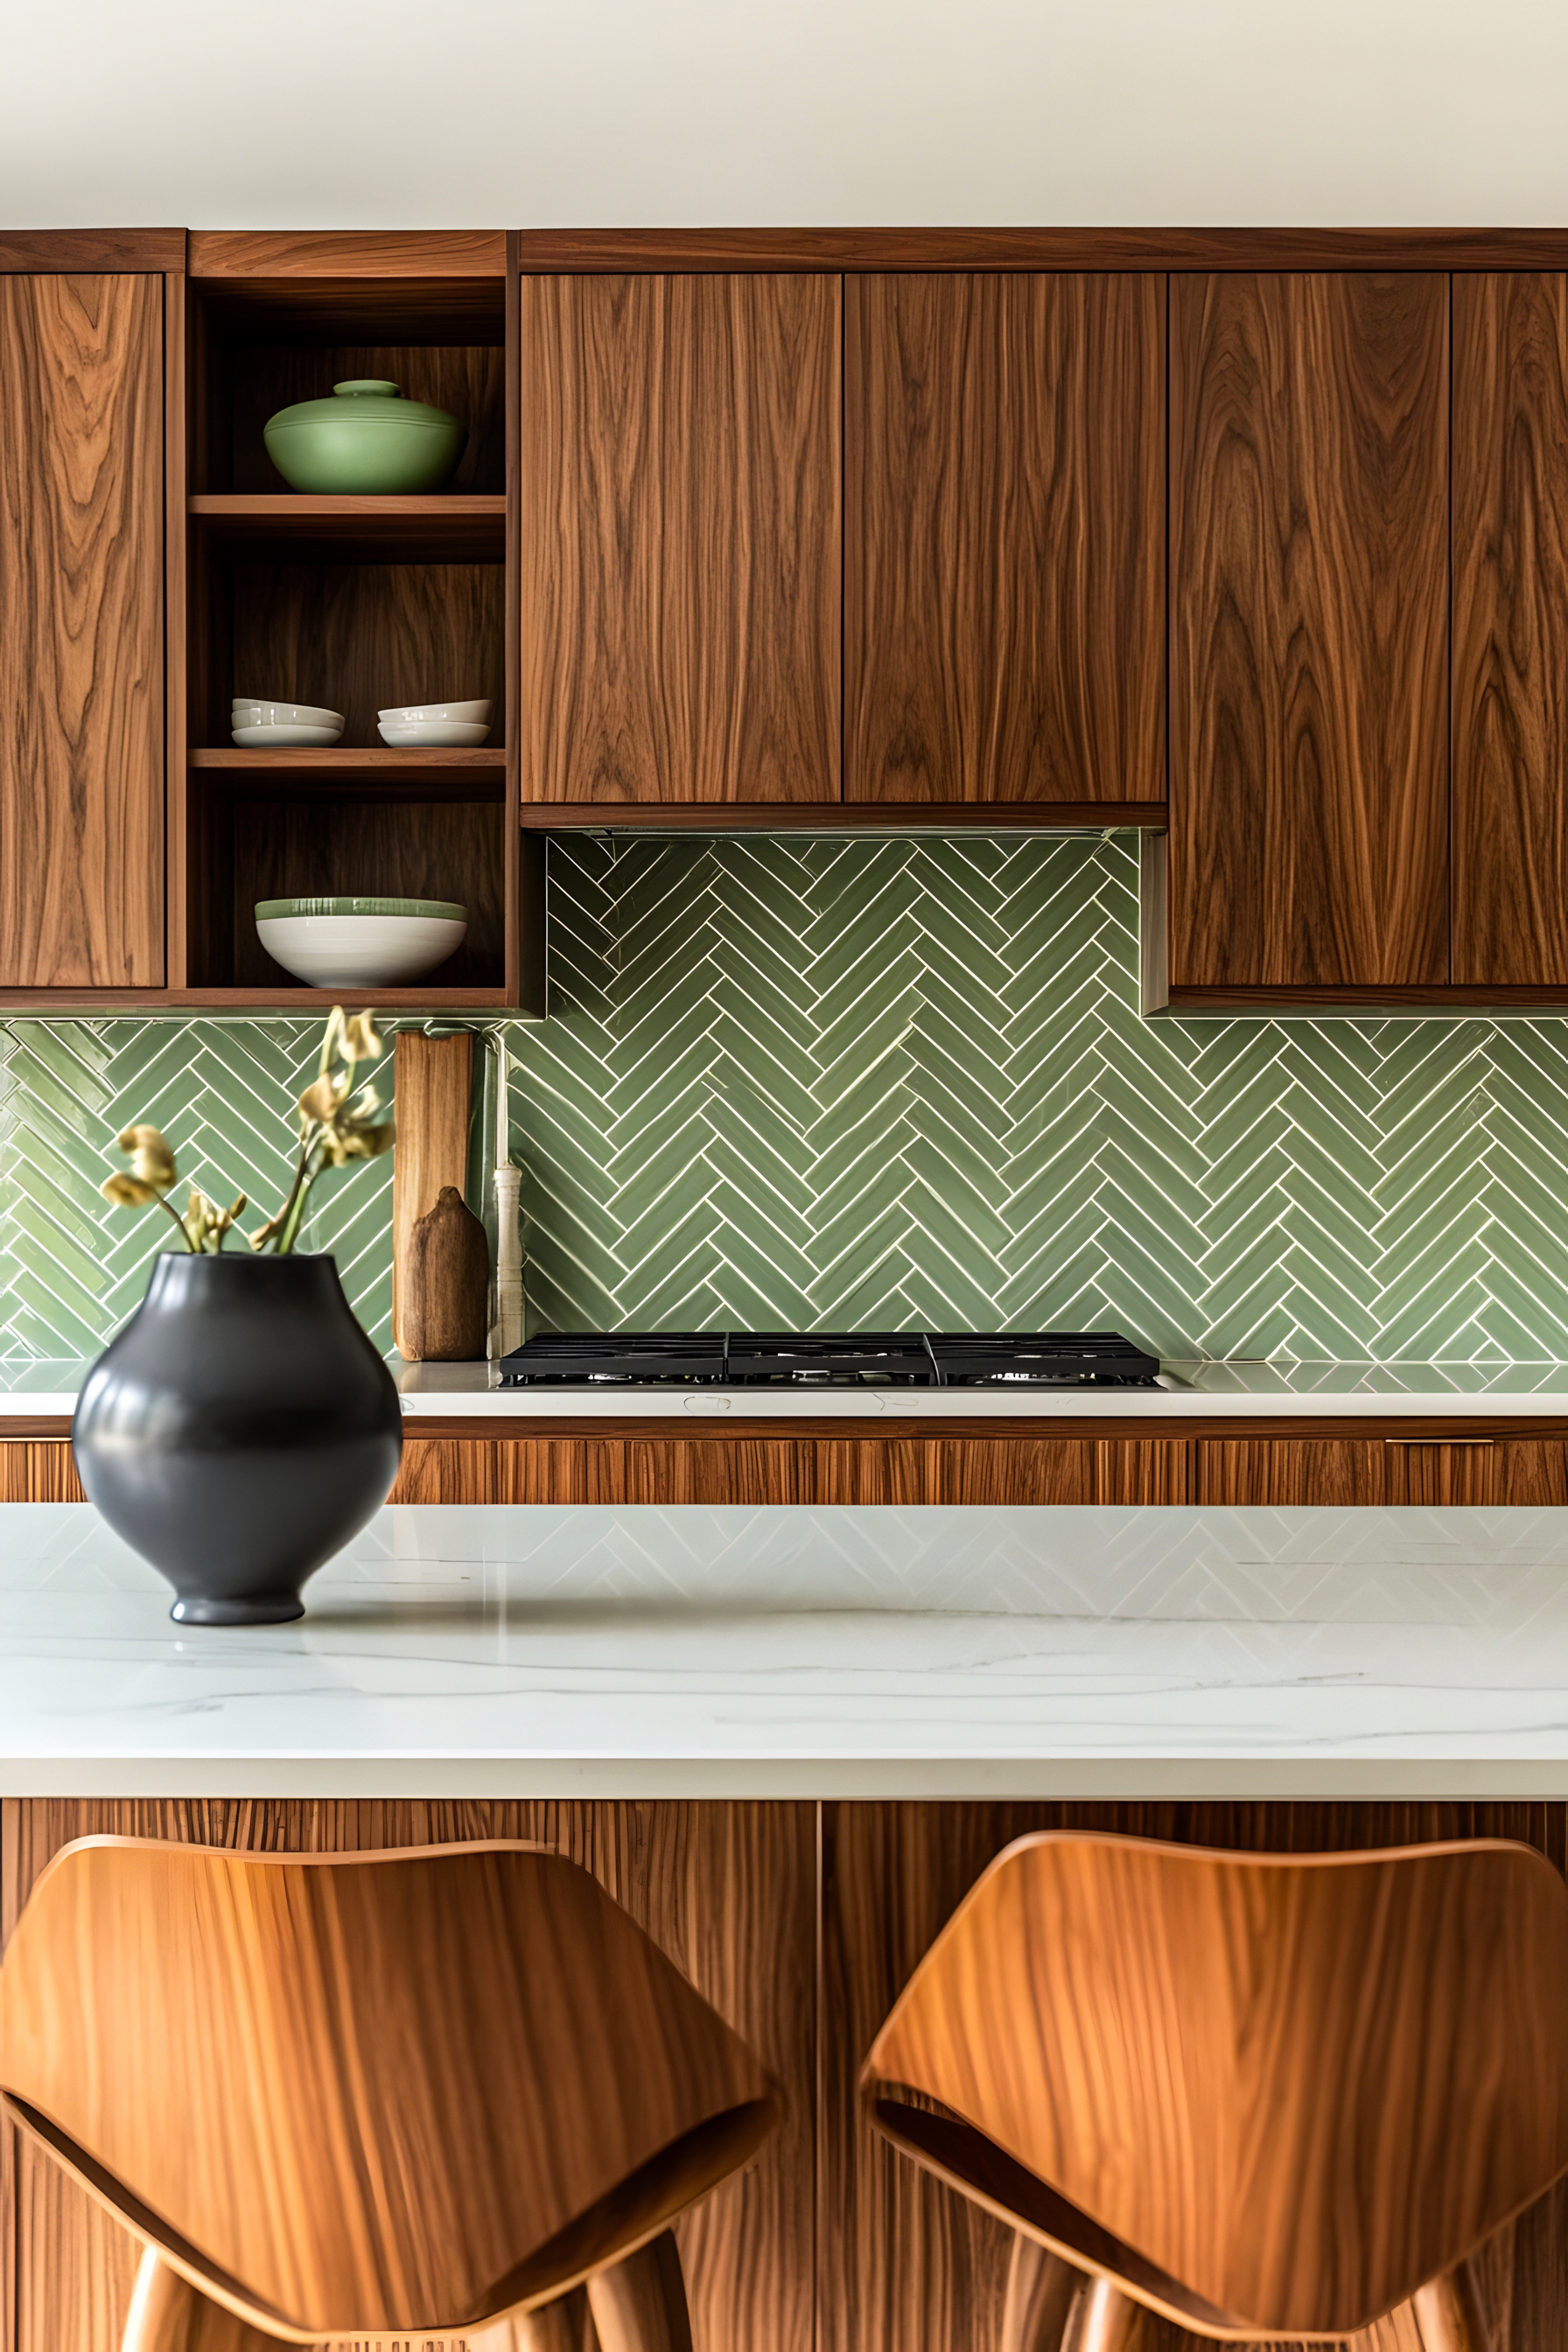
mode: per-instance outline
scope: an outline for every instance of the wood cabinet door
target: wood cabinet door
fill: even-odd
[[[1312,988],[1440,984],[1448,982],[1447,760],[1448,278],[1436,273],[1173,276],[1171,282],[1172,608],[1170,924],[1172,986]]]
[[[143,275],[0,275],[0,988],[156,988],[164,982],[163,845],[163,279]]]
[[[1153,275],[958,273],[851,276],[846,282],[845,798],[870,802],[1149,801],[1164,798],[1164,283]]]
[[[1568,275],[1457,275],[1454,285],[1453,483],[1453,979],[1460,984],[1560,986],[1568,982]]]
[[[1315,1506],[1542,1507],[1568,1505],[1568,1445],[1561,1437],[1502,1436],[1498,1437],[1245,1439],[1200,1441],[1197,1449],[1196,1500],[1241,1507]]]
[[[522,798],[536,802],[836,802],[839,799],[841,279],[827,275],[525,277],[521,282],[519,454]]]

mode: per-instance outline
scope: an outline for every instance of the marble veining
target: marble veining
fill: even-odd
[[[0,1514],[0,1794],[542,1795],[1568,1794],[1568,1510],[391,1507],[307,1587],[308,1615],[293,1626],[236,1633],[174,1627],[167,1587],[83,1506],[25,1505]]]

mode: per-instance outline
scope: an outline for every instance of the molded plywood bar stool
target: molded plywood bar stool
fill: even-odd
[[[1004,2333],[1007,2351],[1115,2352],[1139,2334],[1142,2305],[1210,2338],[1346,2337],[1403,2305],[1427,2352],[1484,2343],[1468,2257],[1568,2169],[1568,1887],[1543,1857],[1526,1847],[1492,1842],[1309,1856],[1223,1853],[1112,1837],[1047,1833],[1022,1840],[995,1859],[926,1956],[878,2036],[860,2077],[869,2116],[895,2145],[1018,2230]]]
[[[670,2221],[751,2157],[777,2119],[776,2090],[756,2058],[590,1874],[560,1855],[510,1843],[324,1857],[242,1854],[144,1841],[90,1839],[63,1850],[36,1885],[0,1969],[0,2091],[13,2117],[146,2242],[125,2352],[257,2352],[279,2338],[301,2344],[391,2332],[418,2339],[472,2332],[498,2315],[564,2303],[553,2335],[563,2345],[589,2280],[608,2352],[680,2352],[690,2337]]]

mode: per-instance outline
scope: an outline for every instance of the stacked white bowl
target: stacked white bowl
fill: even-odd
[[[236,696],[231,706],[231,727],[234,744],[246,749],[292,748],[324,748],[338,743],[345,727],[345,715],[327,709]]]
[[[378,711],[378,730],[384,742],[395,748],[476,748],[484,742],[490,730],[492,704],[489,699],[388,708]]]

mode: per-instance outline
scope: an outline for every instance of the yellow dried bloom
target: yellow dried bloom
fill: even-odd
[[[383,1043],[374,1025],[374,1013],[368,1011],[353,1015],[343,1023],[340,1048],[342,1058],[352,1065],[363,1059],[379,1058],[383,1051]]]
[[[160,1195],[155,1188],[129,1174],[117,1172],[105,1179],[100,1188],[102,1195],[110,1204],[127,1208],[142,1208],[156,1204]]]
[[[198,1190],[192,1189],[186,1217],[182,1221],[193,1251],[216,1253],[221,1250],[223,1237],[233,1226],[247,1204],[246,1196],[239,1194],[228,1209],[223,1209]]]
[[[168,1190],[175,1181],[177,1172],[174,1156],[164,1137],[155,1126],[144,1124],[129,1127],[118,1138],[119,1149],[131,1158],[132,1177],[142,1184],[152,1187],[155,1196]]]

